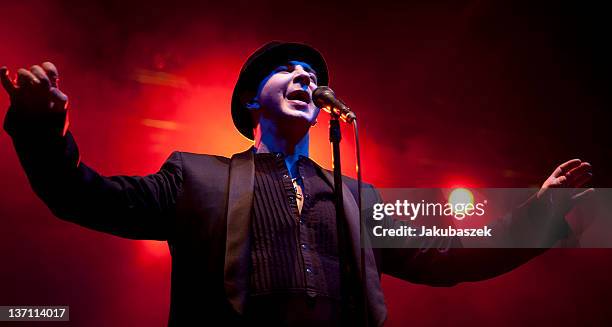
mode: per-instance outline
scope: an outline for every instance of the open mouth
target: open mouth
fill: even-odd
[[[296,90],[291,92],[287,95],[287,99],[290,100],[303,102],[304,104],[308,104],[311,102],[311,98],[308,92],[307,92],[303,90]]]

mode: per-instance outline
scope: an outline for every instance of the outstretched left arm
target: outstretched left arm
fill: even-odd
[[[575,189],[586,185],[592,177],[591,165],[578,159],[573,159],[558,166],[542,185],[541,189],[524,204],[513,211],[511,215],[505,217],[504,225],[513,227],[517,225],[526,224],[537,224],[543,218],[547,220],[546,224],[552,221],[557,225],[552,228],[556,231],[535,248],[469,248],[453,247],[442,250],[434,248],[390,248],[376,249],[379,255],[381,272],[412,282],[434,286],[453,286],[460,282],[484,280],[495,277],[510,271],[527,262],[531,259],[543,253],[557,241],[567,236],[569,228],[564,218],[576,203],[592,193],[594,189],[580,190]],[[566,188],[566,190],[552,191],[553,188]]]

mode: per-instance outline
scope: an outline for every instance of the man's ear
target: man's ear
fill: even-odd
[[[254,99],[246,103],[246,108],[250,110],[256,110],[260,108],[260,105],[256,99]]]

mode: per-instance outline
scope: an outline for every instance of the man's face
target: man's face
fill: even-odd
[[[307,63],[298,61],[289,61],[288,63],[277,66],[260,84],[258,94],[255,100],[259,103],[260,114],[270,120],[279,124],[307,124],[309,127],[316,119],[320,110],[314,104],[312,100],[312,93],[317,87],[316,73]]]

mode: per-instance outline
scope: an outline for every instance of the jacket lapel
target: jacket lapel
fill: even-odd
[[[251,147],[247,151],[233,155],[230,164],[227,217],[227,228],[224,273],[224,284],[227,297],[233,307],[238,313],[242,314],[248,291],[249,247],[250,243],[249,234],[254,185],[254,155]]]
[[[387,316],[387,312],[383,294],[380,283],[380,278],[372,249],[367,242],[365,246],[366,278],[366,293],[369,309],[369,320],[375,322],[374,326],[381,326],[384,322]],[[360,222],[359,209],[356,201],[352,193],[343,181],[342,185],[343,201],[345,215],[344,219],[347,224],[351,243],[353,259],[357,263],[359,271],[361,268],[361,253]],[[323,173],[330,185],[334,185],[333,174],[322,168]]]

